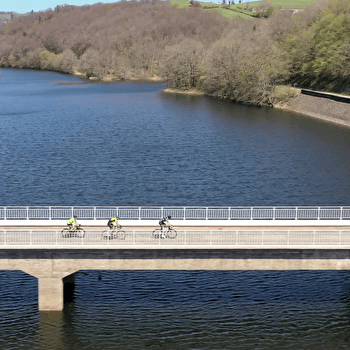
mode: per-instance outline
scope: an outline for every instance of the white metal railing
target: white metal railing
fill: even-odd
[[[217,207],[147,207],[125,206],[117,207],[107,206],[103,207],[79,206],[70,207],[66,206],[4,206],[0,208],[0,220],[51,220],[68,219],[74,215],[81,219],[95,220],[106,219],[116,216],[124,220],[143,220],[158,219],[169,215],[176,220],[326,220],[350,220],[350,206],[344,207],[325,206],[319,207],[304,206],[302,207]]]
[[[88,247],[101,248],[108,246],[118,248],[122,248],[126,246],[131,246],[146,249],[150,246],[172,246],[189,247],[193,246],[207,248],[220,246],[220,248],[241,247],[248,248],[252,246],[257,247],[272,247],[277,249],[280,247],[334,247],[350,247],[350,229],[316,230],[318,229],[300,230],[296,229],[292,230],[256,230],[252,229],[240,230],[185,230],[177,231],[177,235],[175,239],[167,238],[164,239],[152,237],[152,230],[126,230],[126,234],[124,239],[119,239],[107,240],[103,238],[100,230],[88,230],[83,238],[76,237],[68,238],[62,237],[60,230],[44,229],[0,230],[0,247],[3,249],[7,247],[23,249],[23,246],[39,248],[42,246],[79,247]]]

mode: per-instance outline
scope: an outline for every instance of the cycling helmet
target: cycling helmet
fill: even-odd
[[[171,219],[171,216],[167,216],[168,219]]]
[[[77,218],[76,214],[75,216],[74,214],[74,218]]]

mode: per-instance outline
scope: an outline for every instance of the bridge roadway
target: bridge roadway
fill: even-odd
[[[18,221],[9,220],[0,222],[0,270],[21,270],[38,278],[38,300],[39,310],[63,310],[65,291],[74,289],[74,273],[80,270],[265,270],[341,270],[350,269],[350,221],[331,220],[262,221],[172,221],[178,232],[176,239],[153,239],[150,234],[157,226],[157,221],[129,221],[121,222],[126,233],[125,240],[101,240],[101,233],[106,227],[106,222],[80,221],[86,230],[85,238],[64,238],[60,236],[61,229],[65,226],[65,222],[51,221],[29,222],[25,220]]]

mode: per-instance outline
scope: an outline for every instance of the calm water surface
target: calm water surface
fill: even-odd
[[[87,84],[78,78],[54,73],[1,69],[0,90],[0,205],[230,205],[349,205],[350,191],[350,130],[293,113],[270,109],[249,107],[203,97],[164,94],[164,85],[156,83]],[[74,302],[67,303],[63,313],[37,312],[37,279],[20,272],[0,271],[0,349],[7,349],[169,349],[350,349],[350,276],[348,272],[295,271],[166,272],[80,271],[76,276],[76,290]]]

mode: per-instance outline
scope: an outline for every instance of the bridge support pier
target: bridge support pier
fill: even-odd
[[[39,311],[62,311],[64,306],[64,301],[70,301],[74,298],[75,284],[75,276],[76,275],[72,274],[62,279],[61,277],[38,277],[38,303]]]
[[[39,277],[38,280],[38,303],[39,311],[62,311],[64,303],[63,296],[64,296],[63,289],[63,279],[58,277],[50,277],[48,278],[44,277]]]

